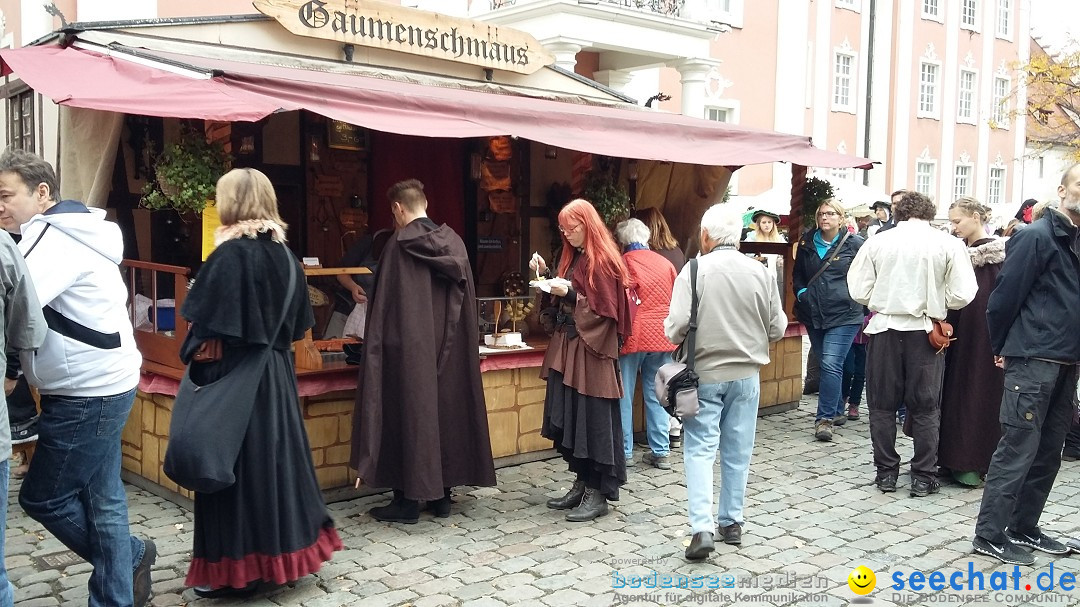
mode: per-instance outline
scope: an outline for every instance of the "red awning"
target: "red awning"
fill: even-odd
[[[870,167],[869,160],[813,148],[808,138],[629,107],[608,107],[426,85],[396,80],[172,54],[140,51],[143,63],[134,63],[119,53],[113,56],[70,47],[45,46],[0,50],[4,72],[13,71],[33,88],[62,105],[154,116],[254,121],[276,111],[307,110],[332,118],[380,131],[419,136],[455,138],[512,135],[563,148],[612,156],[717,166],[738,166],[781,161],[823,168]],[[166,70],[174,64],[187,64],[214,76],[198,78]]]

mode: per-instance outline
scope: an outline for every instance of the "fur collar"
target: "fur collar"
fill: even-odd
[[[243,220],[231,225],[224,225],[217,228],[214,233],[215,247],[226,241],[243,237],[255,239],[260,232],[269,232],[272,240],[279,243],[286,243],[285,232],[281,225],[271,220]]]
[[[969,256],[974,267],[981,267],[985,265],[1002,263],[1005,258],[1005,244],[1007,239],[1003,238],[996,238],[983,244],[973,247],[968,247]]]

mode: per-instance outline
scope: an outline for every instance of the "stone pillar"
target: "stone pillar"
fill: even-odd
[[[554,55],[555,59],[555,65],[571,72],[575,72],[577,53],[581,51],[583,44],[577,41],[572,41],[561,39],[556,39],[543,42],[546,49]]]
[[[706,93],[705,85],[709,71],[714,67],[719,65],[719,61],[702,58],[692,58],[676,62],[672,65],[679,73],[682,86],[681,95],[681,108],[682,114],[698,118],[704,118],[704,112]]]
[[[633,77],[633,73],[622,70],[602,70],[593,73],[594,80],[620,93],[627,93],[626,89]]]

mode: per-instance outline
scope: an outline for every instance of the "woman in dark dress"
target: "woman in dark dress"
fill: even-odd
[[[565,496],[547,501],[548,508],[572,509],[565,517],[570,522],[588,521],[608,513],[608,499],[615,499],[626,477],[620,409],[622,386],[618,371],[619,348],[630,328],[629,306],[625,290],[628,280],[627,270],[616,244],[591,203],[577,198],[562,209],[558,217],[563,244],[557,275],[571,281],[571,287],[553,286],[555,326],[541,371],[541,377],[548,380],[541,434],[552,441],[576,477],[573,486]],[[533,271],[546,272],[546,264],[537,255],[530,264]]]
[[[193,558],[185,581],[201,598],[253,595],[260,581],[281,585],[317,571],[342,545],[323,500],[314,471],[299,402],[291,345],[315,324],[301,269],[284,243],[286,226],[279,216],[273,187],[264,174],[252,169],[234,169],[217,182],[217,206],[223,225],[214,233],[217,246],[199,272],[180,313],[192,324],[181,350],[181,359],[190,366],[191,377],[199,386],[222,377],[245,357],[258,356],[268,344],[274,346],[261,380],[253,389],[259,393],[236,464],[234,485],[214,493],[195,493]],[[296,264],[296,281],[286,309],[282,309],[290,274],[288,264]],[[211,353],[220,347],[220,359]]]
[[[998,415],[1003,392],[1004,370],[995,366],[986,319],[986,305],[1005,257],[1005,240],[987,236],[984,223],[990,218],[990,208],[973,199],[965,197],[957,200],[948,211],[955,235],[965,240],[979,287],[975,299],[961,310],[950,312],[947,319],[953,325],[957,339],[947,350],[942,393],[938,465],[949,470],[956,481],[967,486],[980,486],[1001,435]]]

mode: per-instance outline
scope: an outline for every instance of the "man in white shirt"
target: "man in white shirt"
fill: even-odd
[[[896,227],[867,240],[851,264],[848,275],[849,296],[876,313],[864,331],[869,337],[866,372],[868,405],[877,485],[882,492],[895,492],[900,460],[895,447],[897,408],[904,402],[912,422],[915,452],[911,462],[911,497],[921,497],[937,492],[936,470],[940,417],[940,393],[945,356],[930,345],[927,335],[932,330],[932,320],[945,318],[948,309],[961,309],[974,298],[979,288],[963,241],[937,230],[929,222],[937,211],[932,201],[917,192],[905,192],[893,208],[898,223]]]

